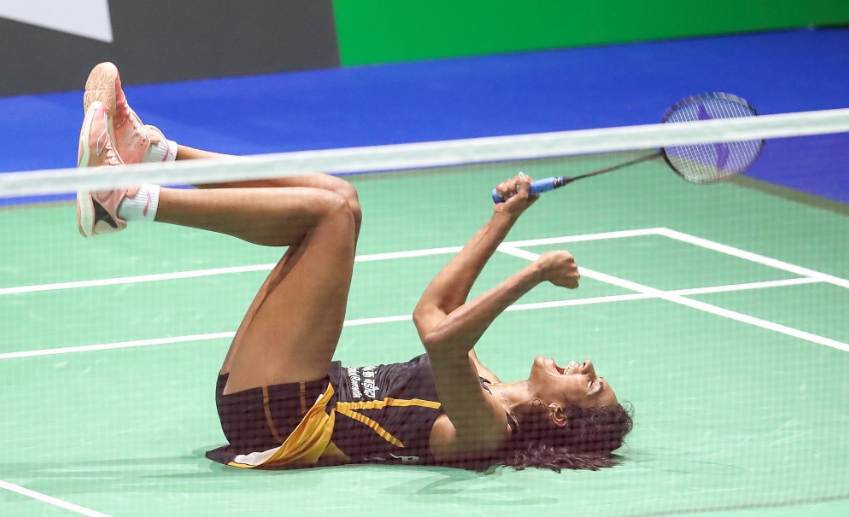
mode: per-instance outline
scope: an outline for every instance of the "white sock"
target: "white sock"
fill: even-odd
[[[167,162],[174,161],[176,158],[178,148],[178,144],[174,141],[169,140],[162,138],[157,144],[151,143],[151,144],[142,159],[142,163],[155,162]]]
[[[118,208],[117,215],[121,218],[128,222],[133,221],[154,221],[158,207],[160,194],[160,186],[145,184],[140,187],[135,197],[125,197],[121,202]]]

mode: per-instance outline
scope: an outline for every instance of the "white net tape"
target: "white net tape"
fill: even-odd
[[[167,164],[130,165],[119,174],[109,168],[63,169],[0,174],[0,197],[65,193],[80,190],[105,190],[143,183],[172,184],[185,183],[190,184],[213,183],[224,178],[228,181],[283,177],[318,171],[328,173],[356,173],[565,156],[594,153],[645,149],[692,144],[724,143],[787,137],[849,132],[849,109],[836,109],[735,119],[659,124],[420,143],[271,154],[220,160],[193,160]]]

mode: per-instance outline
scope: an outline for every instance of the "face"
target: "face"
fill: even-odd
[[[531,389],[543,404],[555,410],[569,404],[575,404],[584,408],[616,405],[618,402],[615,394],[606,380],[597,376],[592,362],[588,360],[582,363],[572,361],[564,367],[557,365],[553,359],[537,356],[534,361],[530,376]]]

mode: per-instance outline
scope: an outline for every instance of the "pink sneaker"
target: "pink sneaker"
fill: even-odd
[[[92,192],[77,192],[77,215],[79,232],[86,237],[119,231],[126,228],[126,222],[117,216],[118,207],[125,196],[134,196],[138,188],[129,188],[110,191]],[[96,100],[90,105],[85,117],[79,141],[78,167],[118,167],[123,165],[121,158],[115,151],[108,133],[108,118],[106,106]]]
[[[108,130],[109,124],[107,107],[96,101],[87,109],[79,139],[78,158],[78,167],[109,166],[123,165],[124,163],[120,155],[114,149]]]
[[[91,72],[86,82],[84,98],[84,108],[87,113],[93,102],[100,102],[106,106],[109,119],[109,135],[115,145],[117,151],[126,164],[140,163],[150,145],[148,130],[129,106],[121,86],[121,82],[117,67],[108,61],[97,65]]]
[[[138,187],[118,189],[110,191],[90,192],[78,192],[77,199],[77,214],[79,231],[85,238],[120,231],[126,228],[127,223],[117,215],[118,208],[125,197],[134,197],[138,191]]]

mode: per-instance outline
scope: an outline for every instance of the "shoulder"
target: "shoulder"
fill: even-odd
[[[481,422],[481,426],[473,433],[459,434],[447,414],[442,414],[437,418],[432,427],[429,442],[431,453],[437,460],[443,461],[460,459],[469,455],[493,452],[501,447],[509,438],[512,431],[506,414],[501,405],[491,394],[484,392],[485,398],[494,418],[495,425],[492,424],[492,420]]]

